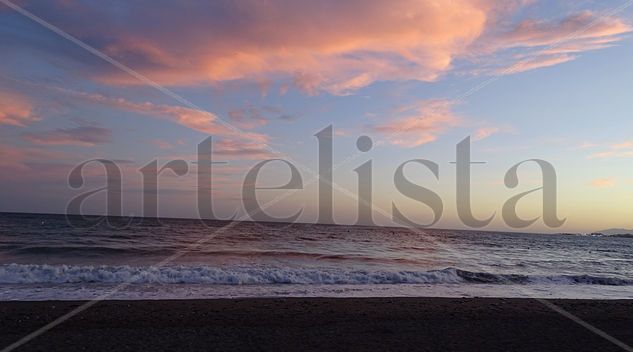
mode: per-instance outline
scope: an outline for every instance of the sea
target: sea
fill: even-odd
[[[460,230],[422,229],[330,225],[211,221],[179,219],[92,218],[58,215],[0,213],[0,300],[181,299],[271,297],[508,297],[622,299],[633,298],[633,238],[604,236],[598,237],[567,234],[538,234]]]

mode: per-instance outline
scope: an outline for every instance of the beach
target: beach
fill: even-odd
[[[408,229],[308,224],[263,224],[244,222],[230,226],[220,221],[208,224],[186,219],[168,219],[158,224],[140,220],[121,230],[103,225],[88,229],[70,226],[62,215],[0,214],[0,348],[10,345],[97,297],[106,298],[18,347],[15,351],[284,351],[375,350],[462,351],[622,351],[613,341],[633,345],[633,248],[628,238],[447,230],[426,230],[421,235]],[[593,331],[564,315],[567,311],[598,330]],[[531,297],[546,298],[565,311],[558,311]],[[191,246],[224,228],[222,233],[201,246]],[[617,340],[609,341],[602,332]]]
[[[172,350],[198,351],[221,350],[231,351],[250,350],[265,351],[288,350],[344,350],[495,351],[620,351],[620,347],[533,299],[471,298],[259,298],[254,299],[102,301],[19,347],[17,351],[95,351],[118,350],[143,351]],[[0,302],[0,342],[3,348],[86,302],[80,301]],[[626,344],[633,345],[633,300],[548,300],[556,305]]]
[[[633,254],[633,99],[633,1],[353,0],[194,0],[188,1],[0,0],[0,305],[0,352],[25,351],[511,351],[633,351]]]

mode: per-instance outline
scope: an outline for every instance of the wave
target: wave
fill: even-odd
[[[73,245],[66,245],[64,246],[25,246],[13,249],[9,252],[12,254],[40,254],[44,255],[65,254],[77,252],[88,255],[91,254],[106,254],[129,253],[134,253],[143,252],[135,249],[101,246],[95,246],[89,247],[81,245],[71,246]],[[3,247],[3,249],[7,249],[7,247]]]
[[[4,245],[0,247],[0,251],[5,250],[11,255],[32,255],[36,256],[47,255],[63,256],[68,255],[79,257],[110,256],[114,255],[131,256],[141,255],[146,256],[167,256],[185,250],[192,255],[203,255],[209,257],[267,258],[286,259],[300,259],[313,260],[388,263],[420,264],[424,261],[402,258],[379,257],[353,254],[337,254],[317,252],[299,251],[288,250],[284,251],[276,250],[236,250],[226,249],[222,250],[190,249],[185,246],[158,246],[142,248],[103,246],[66,245],[52,246],[23,246],[16,248]]]
[[[512,274],[499,275],[490,273],[468,271],[455,268],[425,271],[353,270],[297,268],[222,268],[206,266],[180,266],[158,267],[54,265],[18,264],[0,265],[0,284],[21,284],[106,283],[110,284],[125,283],[156,284],[211,284],[234,285],[295,284],[464,284],[556,284],[569,285],[578,284],[601,285],[633,285],[633,280],[614,277],[606,277],[585,275],[532,276]]]

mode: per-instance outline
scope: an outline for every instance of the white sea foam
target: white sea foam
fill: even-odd
[[[633,285],[631,280],[615,277],[584,275],[530,276],[525,275],[497,274],[469,271],[452,268],[425,271],[389,270],[347,270],[335,268],[296,268],[250,267],[176,266],[155,267],[65,265],[8,264],[0,266],[0,284],[37,284],[100,283],[113,284],[127,282],[138,284],[192,284],[235,285],[296,284],[327,285],[394,284],[542,284],[569,285],[573,284],[626,286]]]

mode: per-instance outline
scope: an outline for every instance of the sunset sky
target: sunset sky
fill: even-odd
[[[445,213],[435,227],[462,228],[455,209],[455,145],[470,135],[472,159],[486,164],[472,164],[472,207],[478,219],[497,214],[487,230],[505,229],[500,208],[509,197],[541,185],[539,168],[529,163],[521,167],[519,187],[508,190],[503,181],[505,172],[516,163],[533,157],[553,163],[558,175],[558,214],[568,220],[561,228],[549,229],[540,220],[523,231],[592,231],[613,227],[633,228],[633,5],[633,1],[413,1],[352,0],[348,1],[228,1],[194,2],[156,1],[150,6],[137,2],[0,0],[0,211],[63,213],[72,196],[103,185],[102,169],[95,165],[86,169],[87,182],[80,191],[67,187],[67,175],[74,165],[93,158],[114,159],[123,171],[123,213],[140,215],[142,197],[140,168],[157,157],[160,164],[176,158],[190,162],[189,174],[180,177],[166,172],[160,178],[160,215],[196,218],[196,145],[212,134],[215,160],[228,162],[214,167],[213,195],[218,215],[226,217],[241,207],[241,186],[247,170],[262,159],[283,158],[295,163],[302,174],[304,190],[258,192],[260,202],[275,200],[267,212],[284,217],[304,208],[300,220],[313,223],[317,218],[317,132],[331,124],[334,130],[335,219],[339,224],[356,222],[357,166],[373,159],[374,218],[378,225],[391,225],[392,201],[411,219],[427,223],[432,216],[429,208],[398,193],[393,184],[393,173],[402,162],[419,157],[439,163],[439,182],[427,169],[411,164],[406,169],[407,178],[441,195]],[[284,185],[290,171],[280,162],[263,168],[260,186]],[[527,219],[541,215],[541,193],[537,192],[521,201],[519,214]],[[359,153],[355,142],[360,135],[370,136],[375,144],[369,152]],[[103,197],[95,197],[84,209],[89,213],[104,213]]]

